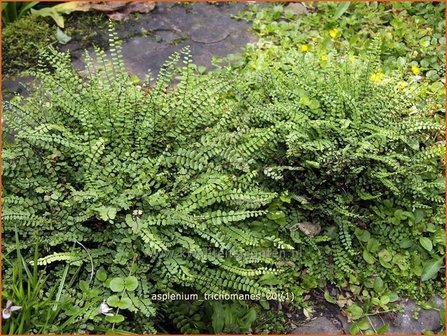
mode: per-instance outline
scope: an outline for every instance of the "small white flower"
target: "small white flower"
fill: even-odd
[[[7,319],[11,317],[12,312],[15,311],[19,310],[23,307],[19,306],[13,306],[11,301],[9,299],[6,304],[6,306],[2,311],[2,315],[3,319]]]
[[[133,212],[133,216],[137,216],[135,217],[140,216],[144,213],[143,212],[142,210],[134,210]]]
[[[106,316],[113,316],[113,313],[110,313],[110,310],[113,310],[104,302],[100,304],[100,307],[98,311],[99,314],[102,314]]]

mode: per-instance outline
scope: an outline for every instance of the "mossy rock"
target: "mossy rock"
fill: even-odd
[[[55,43],[56,39],[54,27],[50,26],[43,18],[35,17],[29,15],[5,26],[2,32],[3,73],[7,75],[16,75],[24,71],[36,66],[38,61],[40,52],[51,44]]]

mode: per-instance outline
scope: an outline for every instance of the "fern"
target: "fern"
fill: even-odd
[[[95,50],[95,56],[86,55],[86,76],[82,77],[71,68],[69,55],[49,50],[35,75],[40,83],[30,98],[18,98],[5,106],[6,133],[16,133],[15,139],[3,152],[4,209],[3,216],[6,246],[10,243],[12,228],[17,227],[24,242],[32,233],[47,237],[44,247],[57,251],[67,251],[76,240],[90,249],[95,267],[103,267],[121,277],[127,264],[136,258],[140,265],[136,273],[142,286],[148,287],[147,295],[160,289],[167,290],[189,287],[198,292],[208,290],[215,292],[238,291],[266,295],[275,289],[261,287],[255,280],[267,272],[277,272],[273,261],[268,258],[255,257],[245,261],[244,255],[256,255],[258,247],[273,249],[292,248],[278,237],[250,233],[254,219],[265,217],[266,207],[276,195],[257,186],[250,170],[243,174],[238,173],[231,167],[246,167],[257,150],[269,142],[273,132],[249,132],[238,136],[236,150],[222,150],[222,140],[215,136],[227,107],[220,98],[232,85],[218,76],[198,76],[195,72],[188,49],[173,54],[163,66],[155,82],[149,81],[142,85],[134,84],[125,70],[119,41],[112,31],[110,42],[110,57],[100,50]],[[156,306],[147,299],[143,299],[131,296],[135,313],[148,317],[155,313]],[[57,252],[38,261],[43,265],[62,260],[74,262],[75,255]],[[226,274],[238,275],[228,278]],[[227,281],[216,281],[220,277]]]

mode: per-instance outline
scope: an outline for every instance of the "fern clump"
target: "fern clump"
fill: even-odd
[[[348,276],[361,277],[364,282],[378,274],[389,281],[390,289],[413,295],[425,295],[432,291],[432,283],[425,281],[433,279],[442,266],[444,255],[444,164],[445,144],[438,139],[443,138],[445,126],[424,114],[423,105],[416,98],[417,84],[403,83],[398,73],[386,77],[381,71],[377,43],[368,54],[368,60],[350,59],[335,55],[329,58],[297,51],[277,52],[269,65],[256,71],[244,72],[234,82],[235,89],[231,95],[233,115],[225,121],[219,131],[228,150],[222,154],[239,171],[257,171],[256,180],[273,192],[288,193],[289,200],[278,208],[285,215],[284,225],[289,228],[297,249],[316,250],[326,257],[307,267],[301,260],[297,260],[317,282],[330,280],[337,283]],[[322,228],[320,235],[310,234],[304,229],[297,229],[303,223]],[[364,272],[355,275],[358,265],[364,265]]]
[[[32,263],[53,270],[48,282],[56,282],[57,277],[79,279],[81,296],[77,288],[65,289],[78,302],[103,302],[99,310],[85,309],[83,326],[89,331],[108,332],[121,322],[121,330],[135,331],[136,320],[153,321],[160,306],[181,331],[195,331],[196,311],[203,308],[187,302],[177,313],[170,305],[157,303],[159,294],[191,293],[219,297],[236,294],[249,294],[251,300],[295,301],[296,306],[307,307],[303,293],[330,282],[355,292],[362,283],[374,303],[378,295],[395,301],[397,292],[420,298],[443,286],[437,280],[444,261],[444,144],[437,141],[444,133],[444,126],[425,115],[413,91],[417,85],[402,85],[399,75],[386,76],[381,72],[376,47],[371,49],[368,60],[345,59],[336,55],[324,59],[307,52],[278,52],[270,66],[253,72],[220,71],[209,75],[196,75],[188,49],[174,54],[168,59],[157,77],[137,84],[125,69],[119,40],[111,33],[109,56],[97,49],[93,58],[87,55],[85,77],[72,70],[69,55],[49,50],[35,75],[39,86],[29,98],[16,96],[5,107],[3,162],[3,241],[6,254],[15,249],[13,236],[17,234],[23,250],[32,246],[36,237],[44,237],[39,245],[46,253]],[[253,312],[235,315],[246,331],[253,319]],[[157,333],[152,322],[137,325],[140,333]],[[211,304],[216,313],[233,305]],[[221,332],[225,327],[218,323],[212,328]],[[110,307],[117,307],[116,314],[109,314]],[[77,268],[63,268],[62,262]],[[181,317],[192,313],[191,320]]]
[[[137,86],[125,71],[118,40],[111,34],[111,58],[97,49],[94,59],[86,55],[86,76],[82,77],[72,69],[68,55],[50,50],[36,75],[38,86],[30,98],[16,97],[5,107],[5,140],[12,135],[15,141],[3,144],[3,224],[5,250],[12,250],[11,238],[16,228],[24,247],[36,235],[45,238],[41,246],[50,253],[38,263],[46,264],[58,261],[76,262],[85,272],[84,279],[89,277],[90,263],[82,264],[84,252],[76,242],[85,248],[96,269],[101,267],[114,276],[123,276],[130,273],[139,280],[130,310],[151,317],[155,310],[140,308],[151,304],[147,297],[156,292],[173,292],[185,288],[201,293],[245,292],[262,297],[276,291],[255,281],[264,274],[276,274],[275,262],[260,255],[263,250],[292,248],[273,235],[265,238],[255,219],[268,226],[266,205],[275,197],[275,193],[262,190],[256,183],[246,183],[248,174],[234,174],[221,159],[219,139],[212,140],[208,135],[226,112],[226,104],[218,98],[230,86],[217,78],[196,75],[187,50],[172,55],[162,68],[155,83],[150,79]],[[144,304],[136,300],[135,295],[144,298]],[[244,257],[249,253],[255,256],[249,260]],[[254,222],[259,231],[251,229]]]

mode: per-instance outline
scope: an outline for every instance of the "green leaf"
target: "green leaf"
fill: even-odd
[[[124,283],[124,279],[122,278],[113,278],[110,282],[109,286],[112,291],[116,292],[120,292],[124,291],[125,286]]]
[[[224,310],[221,302],[213,302],[212,307],[213,305],[212,325],[213,330],[215,334],[218,334],[222,333],[224,325]]]
[[[376,260],[371,253],[366,250],[363,250],[363,259],[369,264],[373,264],[375,261]]]
[[[39,16],[46,17],[50,16],[60,28],[64,28],[64,17],[53,8],[49,7],[48,7],[37,10],[31,9],[31,14],[35,16]]]
[[[23,16],[25,13],[33,7],[37,5],[40,2],[36,1],[34,2],[30,2],[26,5],[25,5],[21,8],[19,13],[19,17]],[[2,5],[4,4],[3,2]]]
[[[116,314],[118,315],[110,316],[106,316],[106,318],[105,318],[108,322],[113,323],[120,323],[124,321],[124,316],[120,314]]]
[[[243,330],[244,328],[247,332],[248,331],[253,323],[256,319],[257,316],[256,311],[254,308],[251,308],[248,312],[244,317],[244,323]]]
[[[349,331],[351,335],[355,335],[360,334],[360,329],[357,324],[353,324],[350,328]]]
[[[374,238],[370,238],[372,239],[368,240],[367,246],[367,250],[372,253],[373,253],[377,252],[380,246],[380,244],[378,240]]]
[[[415,216],[415,223],[417,224],[419,223],[424,219],[425,215],[425,211],[422,209],[416,209],[414,214]]]
[[[268,301],[266,300],[260,300],[259,303],[263,308],[267,310],[270,309],[270,305]]]
[[[99,213],[101,219],[105,221],[112,220],[116,217],[117,211],[117,209],[112,207],[107,207],[103,206],[97,209]]]
[[[383,290],[384,284],[383,280],[379,277],[378,277],[374,280],[374,284],[373,287],[375,292],[378,293],[382,292]]]
[[[113,278],[110,283],[109,286],[112,291],[117,292],[121,292],[125,290],[130,291],[134,291],[138,286],[138,282],[137,278],[133,276],[128,276],[130,277],[122,278]]]
[[[390,324],[386,323],[384,324],[379,328],[377,330],[377,334],[385,334],[389,329],[389,325]]]
[[[107,298],[107,304],[110,306],[114,307],[118,307],[120,300],[118,296],[116,295],[114,295]]]
[[[328,291],[325,291],[324,294],[324,298],[325,298],[327,302],[334,304],[336,304],[337,303],[335,299],[330,295]]]
[[[284,212],[282,211],[272,211],[274,212],[270,212],[267,214],[267,218],[274,220],[281,219],[279,218],[284,218],[285,216]]]
[[[134,291],[138,286],[138,281],[136,277],[134,276],[129,276],[124,279],[124,286],[127,291]]]
[[[107,278],[107,274],[105,270],[103,269],[105,268],[99,268],[97,272],[96,271],[96,276],[97,280],[100,280],[98,281],[104,282]]]
[[[350,5],[350,2],[341,2],[337,7],[337,8],[334,15],[333,20],[338,20],[348,9]]]
[[[396,292],[388,292],[388,295],[390,302],[394,302],[400,299],[399,298],[399,297]]]
[[[354,320],[358,319],[362,317],[364,313],[362,308],[356,304],[353,304],[349,306],[347,310],[351,313],[352,317],[353,321]]]
[[[358,328],[363,331],[368,329],[370,328],[370,324],[368,320],[369,319],[364,319],[360,320],[357,324]]]
[[[363,242],[368,242],[371,237],[370,233],[366,230],[362,230],[357,228],[355,231],[355,234],[358,239]]]
[[[390,301],[390,297],[388,295],[384,295],[380,298],[380,302],[382,306],[383,306],[387,305]]]
[[[266,273],[259,279],[259,283],[262,285],[277,285],[283,282],[283,280],[279,277],[271,273]]]
[[[428,251],[432,251],[433,247],[433,245],[430,239],[426,237],[421,237],[419,241],[422,247]]]
[[[130,74],[130,79],[133,84],[138,84],[140,82],[140,78],[137,75],[133,74],[131,76]]]
[[[116,295],[112,295],[114,296],[110,296],[107,300],[107,303],[108,305],[113,307],[117,307],[121,309],[126,309],[132,306],[132,303],[130,299],[126,297],[122,298],[120,298]]]
[[[305,164],[308,166],[314,168],[318,168],[320,167],[320,163],[315,161],[307,160],[306,159]]]
[[[413,242],[412,240],[408,239],[403,239],[402,241],[401,239],[400,245],[399,243],[400,248],[405,249],[412,247],[414,243]]]
[[[443,229],[439,228],[438,229],[437,228],[433,237],[433,243],[436,244],[445,245],[445,232]]]
[[[379,261],[382,266],[386,268],[390,268],[393,266],[389,263],[392,259],[392,255],[390,251],[386,249],[384,249],[380,251],[378,255],[379,257]]]
[[[426,281],[435,278],[435,277],[439,271],[444,265],[444,260],[443,258],[439,258],[437,259],[433,259],[426,263],[423,269],[421,279],[422,281]]]

